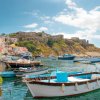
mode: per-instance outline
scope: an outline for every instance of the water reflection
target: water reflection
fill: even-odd
[[[2,91],[3,93],[2,94],[3,100],[41,100],[39,99],[34,99],[31,94],[28,90],[26,85],[23,83],[22,83],[20,78],[8,78],[6,79],[5,77],[3,84],[3,91]],[[86,71],[84,72],[89,71],[94,71],[98,70],[98,71],[100,70],[99,66],[100,68],[100,63],[95,64],[97,65],[88,64],[74,63],[73,61],[59,60],[45,59],[41,59],[42,62],[47,66],[49,66],[53,68],[59,68],[60,70],[67,71]],[[86,94],[80,95],[73,97],[62,97],[52,98],[52,100],[100,100],[100,89],[92,92],[90,92]],[[51,100],[51,98],[42,98],[44,99],[40,99],[43,100]]]

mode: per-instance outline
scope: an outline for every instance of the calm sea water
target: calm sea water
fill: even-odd
[[[39,99],[34,99],[31,94],[28,90],[27,86],[23,83],[21,82],[21,78],[5,78],[3,83],[3,87],[2,100],[41,100]],[[53,68],[58,68],[59,70],[68,71],[68,72],[71,71],[86,71],[84,72],[91,71],[95,71],[99,70],[100,72],[100,63],[96,63],[95,65],[91,64],[87,64],[73,63],[73,61],[60,60],[46,59],[41,59],[41,60],[44,64]],[[52,98],[52,100],[100,100],[100,89],[92,92],[90,92],[85,94],[72,97],[60,97]],[[42,98],[44,99],[40,99],[43,100],[51,100],[51,98]]]

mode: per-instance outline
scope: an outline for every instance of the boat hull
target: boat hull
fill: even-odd
[[[48,69],[43,69],[45,70],[34,71],[29,73],[25,73],[24,76],[27,75],[38,75],[43,74],[48,72]]]
[[[6,71],[8,72],[4,71],[6,72],[0,72],[0,76],[4,77],[5,78],[9,78],[7,77],[11,78],[9,77],[15,77],[15,73],[12,71]]]
[[[100,88],[100,80],[93,80],[89,82],[88,81],[86,82],[73,83],[65,85],[64,86],[64,82],[63,84],[59,86],[55,85],[52,85],[52,83],[48,84],[50,85],[44,84],[40,84],[30,83],[28,82],[26,83],[33,97],[37,98],[38,97],[50,97],[65,96],[69,96],[81,94],[89,92]]]
[[[16,76],[25,76],[38,75],[43,74],[48,72],[48,69],[43,69],[41,70],[34,71],[28,72],[20,72],[16,73]]]
[[[59,60],[72,60],[76,57],[74,56],[70,57],[58,57]]]

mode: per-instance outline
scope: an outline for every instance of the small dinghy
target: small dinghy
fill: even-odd
[[[24,78],[23,81],[25,82],[33,97],[37,98],[46,97],[50,97],[65,96],[72,96],[85,93],[95,90],[100,88],[100,73],[96,72],[88,73],[84,73],[69,75],[65,72],[58,72],[57,71],[56,76],[49,76],[29,78]]]
[[[19,68],[19,70],[20,71],[16,72],[16,76],[20,77],[18,76],[23,77],[30,75],[38,75],[47,73],[49,70],[48,68],[33,68],[35,69],[31,68]]]

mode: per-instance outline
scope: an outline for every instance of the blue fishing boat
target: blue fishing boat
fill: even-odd
[[[61,56],[58,56],[58,59],[61,60],[72,60],[76,57],[74,55],[70,54],[65,54]]]
[[[11,77],[15,77],[15,73],[12,71],[3,71],[5,72],[0,72],[0,76],[7,78],[9,77],[10,78]]]

